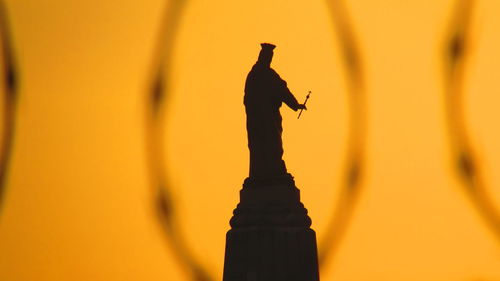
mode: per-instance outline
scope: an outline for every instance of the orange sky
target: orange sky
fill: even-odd
[[[0,218],[0,280],[17,281],[117,280],[187,280],[152,213],[144,133],[146,83],[165,1],[109,1],[7,0],[21,75],[21,84],[13,158],[4,208]],[[261,41],[277,44],[273,66],[301,102],[310,89],[309,110],[297,121],[296,113],[283,106],[285,160],[296,181],[321,242],[339,194],[349,121],[346,75],[338,42],[325,1],[192,1],[186,5],[174,44],[170,89],[165,111],[165,156],[177,213],[183,219],[179,229],[196,257],[220,280],[224,253],[224,241],[232,211],[238,202],[238,192],[248,171],[243,92],[245,77],[257,57]],[[448,0],[351,0],[347,5],[359,43],[366,75],[367,114],[366,169],[360,200],[339,252],[321,270],[323,281],[413,281],[500,280],[500,245],[470,203],[452,169],[445,117],[442,71],[442,49],[454,1]],[[500,1],[478,1],[472,26],[474,43],[466,75],[466,115],[475,146],[481,158],[488,188],[500,206],[499,96],[500,42],[497,29],[500,24]]]

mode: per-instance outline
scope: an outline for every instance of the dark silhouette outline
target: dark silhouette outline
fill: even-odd
[[[311,220],[300,199],[300,191],[295,185],[292,175],[287,173],[286,166],[282,158],[283,152],[281,135],[282,131],[282,119],[279,110],[283,102],[294,110],[306,109],[305,104],[299,104],[288,88],[286,83],[270,66],[275,46],[268,43],[262,43],[257,63],[253,66],[246,79],[244,102],[247,119],[248,146],[250,151],[250,168],[249,177],[244,181],[243,188],[240,192],[240,201],[236,208],[230,221],[231,228],[227,233],[223,277],[223,281],[239,281],[243,280],[260,281],[288,280],[301,281],[319,281],[319,273],[316,234],[311,228]]]
[[[288,177],[285,163],[282,158],[283,154],[282,139],[282,118],[279,110],[283,102],[295,111],[302,109],[307,109],[305,105],[299,103],[287,87],[287,83],[271,68],[271,64],[273,56],[274,45],[267,43],[262,43],[260,53],[257,61],[249,73],[246,80],[244,102],[247,119],[246,124],[248,136],[248,145],[250,152],[250,168],[249,177],[257,180],[273,178]]]

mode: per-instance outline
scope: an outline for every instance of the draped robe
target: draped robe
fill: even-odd
[[[250,178],[263,179],[281,177],[287,175],[287,171],[285,163],[282,158],[283,154],[282,139],[282,118],[279,110],[283,102],[295,111],[299,109],[299,104],[288,88],[286,83],[270,66],[257,62],[249,73],[246,80],[244,102],[247,117],[246,124],[248,136],[248,145],[250,152]]]

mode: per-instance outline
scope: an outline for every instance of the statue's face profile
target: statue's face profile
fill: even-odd
[[[259,61],[263,64],[267,66],[269,66],[271,64],[273,56],[273,52],[272,51],[268,52],[261,51],[261,56],[259,56]]]
[[[273,51],[276,46],[272,44],[266,43],[262,43],[261,46],[262,48],[259,54],[258,63],[269,67],[273,57]]]

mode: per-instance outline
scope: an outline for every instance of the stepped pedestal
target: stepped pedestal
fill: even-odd
[[[232,229],[227,231],[223,281],[319,281],[316,239],[315,232],[310,228],[311,222],[306,210],[300,200],[300,194],[290,174],[290,177],[261,181],[246,179],[240,194],[240,202],[235,210],[230,222]]]

